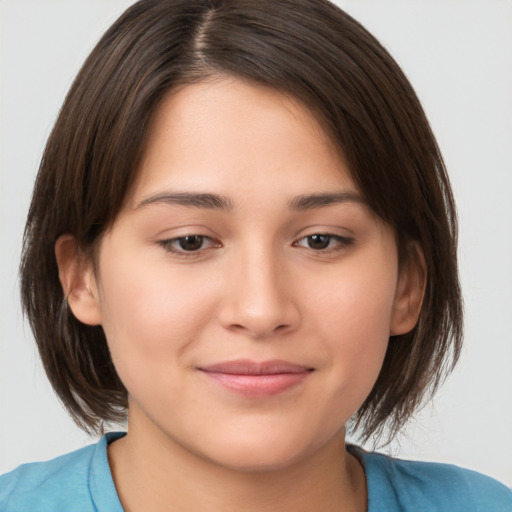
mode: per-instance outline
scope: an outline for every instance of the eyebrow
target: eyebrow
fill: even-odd
[[[139,203],[134,209],[137,210],[152,204],[159,203],[207,209],[222,210],[233,210],[234,206],[232,202],[229,198],[220,195],[209,193],[176,192],[174,193],[162,193],[153,195],[148,197]]]
[[[149,196],[140,202],[134,209],[138,210],[152,204],[157,204],[161,203],[171,205],[177,205],[197,208],[230,211],[234,209],[234,204],[230,198],[220,195],[212,193],[172,192],[166,192]],[[362,197],[356,192],[346,191],[334,193],[317,193],[300,195],[289,201],[288,207],[293,210],[301,211],[325,207],[335,204],[350,203],[366,204]]]
[[[341,191],[343,192],[331,193],[318,193],[301,195],[294,198],[288,203],[291,210],[307,210],[325,207],[336,204],[349,203],[367,204],[358,193],[349,191]]]

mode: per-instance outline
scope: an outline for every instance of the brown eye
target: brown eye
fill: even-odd
[[[183,256],[190,256],[199,255],[209,248],[220,247],[219,241],[213,241],[210,237],[203,235],[186,235],[186,236],[174,238],[172,239],[159,241],[157,244],[164,248],[166,252],[172,253]]]
[[[184,251],[196,251],[202,248],[204,241],[204,237],[196,235],[191,235],[183,237],[177,239],[178,246]]]
[[[325,233],[317,233],[303,237],[293,245],[316,251],[322,251],[326,253],[340,251],[348,247],[353,244],[355,240],[353,238],[341,236],[340,235]]]
[[[317,234],[306,237],[307,241],[308,248],[319,250],[326,249],[329,245],[332,237],[330,235],[320,234]]]

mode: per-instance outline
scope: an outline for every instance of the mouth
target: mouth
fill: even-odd
[[[302,383],[315,369],[281,360],[258,362],[247,360],[233,360],[197,368],[208,379],[214,383],[230,391],[251,397],[257,397],[261,398],[276,395],[295,387]]]

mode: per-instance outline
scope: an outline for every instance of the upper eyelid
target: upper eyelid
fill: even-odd
[[[206,240],[210,240],[215,242],[216,240],[214,237],[207,235],[195,233],[186,233],[188,234],[178,236],[170,237],[162,240],[162,242],[171,242],[180,240],[184,239],[188,237],[196,237],[201,238]]]
[[[312,231],[297,237],[296,240],[302,240],[302,239],[317,235],[324,236],[328,236],[340,240],[351,241],[355,240],[355,236],[351,234],[344,234],[333,232],[328,230],[324,230],[320,229],[321,230],[314,230]]]
[[[309,234],[308,234],[296,239],[295,243],[308,238],[315,235],[326,236],[336,240],[342,243],[350,244],[355,242],[355,238],[351,236],[346,236],[333,233],[323,232],[317,232]]]
[[[295,238],[294,241],[298,241],[315,235],[328,236],[337,239],[347,241],[353,241],[354,237],[331,232],[318,230]],[[185,234],[162,239],[158,241],[158,243],[171,242],[186,238],[191,236],[195,236],[210,240],[216,242],[220,243],[218,239],[212,236],[195,232],[185,233]]]
[[[218,238],[195,232],[190,232],[182,235],[158,240],[157,244],[164,246],[174,246],[178,241],[191,236],[196,236],[201,238],[204,240],[209,242],[208,246],[219,247],[223,245],[223,244]],[[352,244],[356,241],[353,236],[348,236],[321,230],[317,231],[314,231],[296,238],[292,241],[292,245],[296,245],[299,242],[315,235],[326,236],[338,241],[339,243]],[[199,252],[199,250],[195,251],[187,251],[177,248],[177,252]]]
[[[157,244],[162,247],[167,251],[176,253],[177,254],[189,255],[198,254],[203,251],[210,248],[215,246],[220,247],[221,245],[219,241],[209,236],[205,235],[195,234],[192,233],[176,237],[168,238],[157,241]],[[207,247],[202,247],[198,250],[188,251],[178,247],[177,244],[178,241],[190,236],[196,236],[201,238],[210,242]]]

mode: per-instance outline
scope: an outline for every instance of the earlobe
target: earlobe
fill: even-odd
[[[410,248],[407,260],[402,266],[399,276],[392,314],[390,332],[391,336],[396,335],[405,334],[411,331],[415,327],[420,313],[426,286],[427,274],[425,259],[422,250],[417,244],[413,244]]]
[[[75,238],[71,235],[62,235],[57,241],[55,245],[55,251],[59,272],[59,279],[70,308],[76,318],[83,323],[90,325],[100,325],[102,320],[100,307],[95,277],[92,263],[85,260],[85,259],[78,249]]]

